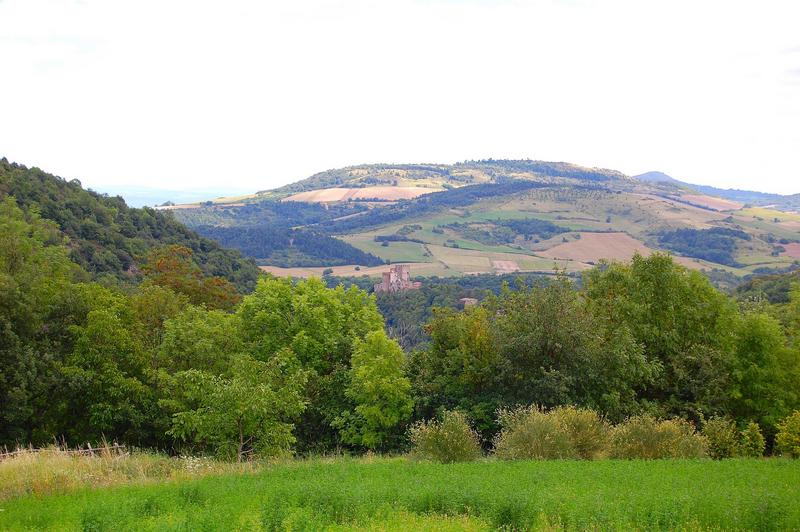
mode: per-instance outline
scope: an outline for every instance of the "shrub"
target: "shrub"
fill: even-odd
[[[675,418],[659,422],[659,429],[663,437],[662,453],[664,457],[673,458],[700,458],[708,456],[708,444],[706,439],[700,434],[696,432],[693,424],[683,419]]]
[[[658,429],[658,421],[651,416],[645,415],[631,417],[621,424],[616,426],[612,433],[611,446],[611,455],[615,458],[636,458],[651,459],[660,458],[661,439]]]
[[[611,440],[611,456],[615,458],[636,459],[687,458],[703,457],[707,455],[707,442],[702,436],[696,433],[693,426],[685,420],[675,419],[660,421],[649,415],[633,416],[613,429]]]
[[[558,407],[548,413],[534,406],[509,410],[500,410],[499,419],[502,430],[495,439],[495,455],[502,459],[542,459],[565,458],[591,459],[599,457],[607,452],[610,427],[606,421],[593,410],[570,406]]]
[[[754,422],[750,422],[742,433],[741,438],[740,451],[742,456],[751,457],[762,457],[765,449],[765,440],[758,424]]]
[[[703,428],[703,433],[708,443],[708,453],[710,457],[716,459],[731,458],[740,455],[740,435],[733,421],[721,418],[712,418],[706,422]]]
[[[800,411],[796,411],[777,425],[778,431],[775,442],[777,451],[781,454],[789,456],[793,458],[800,458]]]
[[[523,459],[539,459],[570,458],[575,455],[575,450],[567,432],[560,426],[557,418],[544,412],[535,406],[517,408],[516,410],[500,410],[498,414],[498,421],[502,428],[501,432],[497,435],[494,441],[494,452],[497,457],[504,460]]]
[[[594,410],[569,406],[555,408],[550,414],[557,420],[560,427],[568,433],[576,458],[585,459],[596,459],[607,453],[610,434],[610,425]]]
[[[472,429],[466,417],[463,413],[455,411],[448,411],[443,414],[441,420],[434,420],[416,423],[409,431],[409,437],[413,446],[412,456],[421,459],[433,460],[443,463],[470,461],[480,458],[481,452],[480,440],[477,432]]]

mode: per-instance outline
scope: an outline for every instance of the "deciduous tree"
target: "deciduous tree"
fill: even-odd
[[[246,354],[234,356],[228,374],[218,376],[196,369],[178,373],[177,388],[187,408],[174,414],[170,434],[184,441],[212,449],[220,455],[234,457],[240,462],[254,453],[263,457],[288,452],[295,441],[292,422],[300,415],[305,407],[303,392],[306,376],[294,354],[288,349],[282,349],[267,361],[257,360]]]
[[[383,331],[374,331],[367,334],[364,340],[356,338],[351,359],[350,382],[345,395],[355,403],[355,409],[344,411],[335,424],[342,429],[343,439],[347,442],[373,449],[378,449],[393,436],[398,437],[400,425],[410,417],[413,405],[410,395],[411,384],[404,373],[405,356],[397,342],[388,338]]]

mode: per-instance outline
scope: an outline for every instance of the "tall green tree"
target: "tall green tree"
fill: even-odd
[[[790,299],[786,314],[787,315],[786,324],[786,330],[789,337],[792,341],[796,348],[800,350],[800,283],[795,283],[790,290]]]
[[[773,434],[777,423],[800,405],[800,359],[797,352],[789,347],[780,323],[777,319],[760,312],[746,312],[741,317],[734,332],[736,336],[736,348],[731,375],[731,386],[727,395],[730,414],[737,419],[755,421],[767,429],[768,434]]]
[[[545,285],[504,290],[498,298],[491,298],[483,305],[460,312],[439,309],[428,327],[432,340],[429,350],[412,354],[410,366],[418,415],[429,418],[440,410],[457,408],[468,413],[487,439],[497,430],[496,413],[500,407],[521,404],[548,406],[575,404],[601,409],[612,418],[620,418],[642,410],[636,391],[651,380],[656,370],[644,357],[640,346],[626,327],[619,327],[594,314],[582,295],[563,277]]]
[[[353,408],[355,404],[344,394],[350,382],[350,365],[354,339],[364,339],[369,332],[383,329],[383,321],[376,307],[374,298],[356,287],[328,289],[321,280],[313,278],[295,282],[290,279],[261,279],[252,294],[245,297],[237,311],[245,349],[259,360],[268,360],[271,355],[285,348],[292,349],[309,375],[306,391],[309,404],[298,427],[298,440],[303,449],[328,449],[343,442],[333,424],[343,411]]]
[[[342,429],[343,441],[373,449],[379,449],[392,438],[397,439],[400,434],[401,424],[407,420],[412,412],[411,385],[404,372],[405,355],[397,342],[388,338],[383,331],[374,331],[367,334],[364,340],[356,338],[351,359],[350,382],[346,390],[346,396],[355,403],[355,409],[344,411],[334,424]]]
[[[496,314],[484,307],[470,307],[461,312],[450,309],[435,309],[433,318],[426,328],[431,337],[431,343],[428,349],[413,352],[410,357],[409,372],[413,383],[416,417],[430,419],[445,410],[457,409],[466,412],[475,423],[477,429],[487,435],[495,429],[495,412],[505,401],[500,376],[501,361],[495,323]]]
[[[147,351],[154,354],[164,339],[165,323],[177,315],[189,305],[188,297],[161,286],[150,284],[141,285],[131,296],[130,303],[135,325],[134,333]]]
[[[500,372],[508,404],[535,404],[548,407],[569,404],[599,408],[616,419],[639,411],[635,389],[649,383],[655,370],[643,355],[641,345],[624,325],[612,323],[597,314],[567,278],[560,277],[546,285],[509,292],[499,299],[496,326],[502,361]]]
[[[158,418],[156,410],[156,397],[152,387],[148,354],[134,332],[134,319],[128,297],[100,289],[94,291],[93,309],[87,315],[85,323],[73,327],[75,338],[74,348],[65,359],[60,368],[63,384],[58,403],[61,433],[71,442],[98,441],[103,438],[145,445],[156,445],[159,431],[152,425]]]
[[[228,372],[224,375],[214,375],[200,370],[192,369],[177,374],[177,392],[185,407],[173,415],[173,423],[169,433],[179,439],[226,457],[234,456],[241,461],[252,455],[269,456],[288,452],[295,441],[292,422],[300,415],[305,407],[303,392],[306,376],[294,354],[287,348],[276,353],[267,361],[260,361],[246,354],[234,356]]]
[[[68,330],[80,313],[80,298],[72,283],[80,277],[80,269],[70,261],[62,238],[54,225],[43,220],[35,213],[24,213],[10,196],[0,199],[0,444],[7,445],[47,442],[52,436],[52,427],[46,414],[58,387],[57,366],[69,346],[70,337]]]
[[[667,255],[657,253],[647,257],[636,255],[630,264],[613,263],[591,270],[584,278],[587,296],[593,311],[607,323],[626,328],[636,343],[642,346],[647,363],[658,369],[653,382],[638,389],[640,398],[660,407],[661,413],[688,416],[694,418],[724,413],[735,339],[731,332],[736,328],[737,310],[733,301],[715,289],[701,273],[689,270],[677,264]]]
[[[164,323],[163,340],[158,350],[154,354],[154,366],[171,374],[192,369],[202,370],[215,375],[223,374],[230,365],[230,357],[243,351],[243,344],[239,328],[239,321],[237,316],[218,310],[207,310],[201,307],[190,306]]]

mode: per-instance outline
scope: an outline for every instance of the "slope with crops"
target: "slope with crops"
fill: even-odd
[[[376,265],[369,258],[412,265],[412,270],[424,275],[455,276],[478,273],[504,273],[508,271],[551,272],[554,268],[580,272],[603,260],[629,260],[636,253],[646,255],[656,251],[669,251],[685,266],[713,273],[730,285],[751,274],[784,271],[797,267],[796,246],[800,244],[800,227],[790,214],[711,195],[674,180],[628,177],[616,171],[539,161],[484,160],[447,165],[363,165],[323,172],[285,187],[258,193],[243,200],[186,206],[174,211],[177,217],[204,234],[218,238],[254,257],[271,273],[278,275],[318,275],[331,266],[340,275],[359,275],[360,267]],[[229,238],[233,235],[269,234],[276,226],[285,231],[305,231],[321,238],[333,237],[368,255],[360,257],[348,248],[309,257],[307,250],[286,240],[279,246],[252,246],[252,237]]]

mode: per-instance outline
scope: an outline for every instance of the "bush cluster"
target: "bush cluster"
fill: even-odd
[[[445,411],[440,420],[422,421],[412,426],[409,432],[409,437],[414,449],[412,454],[415,458],[446,463],[473,461],[481,456],[480,440],[476,431],[471,427],[467,418],[463,413],[456,411]]]
[[[547,412],[533,405],[512,410],[501,410],[499,414],[499,423],[503,429],[494,440],[494,453],[498,458],[510,460],[515,459],[556,459],[560,458],[589,459],[597,458],[603,455],[606,449],[610,428],[607,422],[594,411],[570,406],[560,407]]]
[[[742,433],[741,455],[747,457],[763,457],[766,445],[765,439],[759,426],[757,423],[750,421]]]
[[[649,414],[633,416],[613,426],[594,410],[572,406],[563,406],[548,410],[535,406],[525,406],[514,409],[501,409],[498,413],[498,422],[501,428],[493,441],[493,456],[503,460],[579,459],[586,460],[605,458],[628,459],[710,458],[719,459],[738,457],[762,457],[765,449],[765,439],[758,424],[751,422],[740,432],[733,421],[722,418],[712,418],[705,423],[701,434],[689,421],[677,418],[660,420]],[[480,439],[465,415],[459,412],[446,412],[440,420],[416,423],[409,432],[415,458],[446,463],[475,460],[481,456]],[[783,455],[800,457],[800,412],[796,412],[779,425],[781,429],[776,439],[776,450]]]
[[[732,419],[713,418],[706,422],[703,428],[703,433],[708,443],[708,451],[711,458],[718,459],[731,458],[740,456],[747,457],[762,457],[765,449],[765,439],[758,424],[751,422],[740,433]]]
[[[707,442],[705,438],[696,432],[694,426],[686,420],[678,419],[659,420],[649,415],[639,415],[630,418],[615,427],[612,432],[610,451],[610,456],[614,458],[631,459],[695,458],[707,456]]]
[[[703,433],[708,443],[708,453],[710,457],[716,459],[731,458],[739,455],[741,450],[740,434],[734,422],[730,420],[721,418],[713,418],[706,422],[703,428]]]

